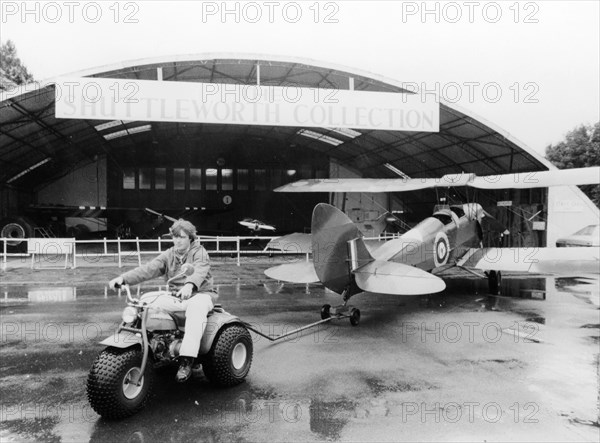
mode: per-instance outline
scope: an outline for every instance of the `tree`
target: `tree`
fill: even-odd
[[[33,81],[33,77],[22,63],[17,54],[16,46],[11,40],[7,40],[5,44],[0,44],[0,68],[2,80],[2,84],[15,84],[19,85],[29,83]]]
[[[555,145],[549,145],[546,149],[546,158],[560,169],[566,169],[596,166],[600,166],[600,121],[594,125],[581,125],[566,134],[565,140]],[[582,186],[583,192],[598,206],[600,206],[600,185]]]

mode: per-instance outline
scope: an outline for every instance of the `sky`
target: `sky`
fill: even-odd
[[[458,1],[454,2],[422,1],[207,1],[78,1],[30,2],[2,0],[1,4],[0,41],[14,41],[20,58],[38,81],[87,69],[158,56],[211,53],[260,54],[307,59],[361,70],[438,93],[451,106],[455,104],[503,130],[543,155],[546,146],[561,141],[567,132],[581,124],[594,124],[600,120],[600,1]]]

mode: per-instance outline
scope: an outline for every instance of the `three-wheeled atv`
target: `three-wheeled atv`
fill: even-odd
[[[87,383],[87,395],[92,408],[102,417],[115,419],[127,417],[143,409],[150,398],[157,368],[177,365],[179,350],[185,329],[185,311],[170,313],[152,306],[152,301],[132,298],[128,285],[123,285],[127,295],[127,305],[122,314],[122,323],[114,334],[101,342],[106,348],[98,355],[89,372]],[[201,363],[204,374],[212,382],[220,386],[229,387],[242,383],[250,370],[253,354],[253,343],[246,325],[239,318],[228,313],[218,304],[207,316],[207,323],[196,362]],[[190,267],[184,272],[189,275],[194,269]],[[173,296],[168,291],[163,296]]]

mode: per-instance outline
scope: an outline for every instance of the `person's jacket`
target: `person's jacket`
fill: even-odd
[[[173,277],[181,272],[181,267],[186,263],[192,264],[194,268],[194,273],[188,276],[184,275],[172,281],[170,284],[171,289],[179,290],[185,284],[189,282],[193,283],[195,287],[195,292],[212,292],[211,296],[216,299],[216,293],[213,288],[213,280],[210,270],[210,266],[208,253],[197,239],[192,243],[188,252],[180,259],[177,258],[173,247],[163,252],[158,256],[146,264],[127,272],[122,275],[125,284],[133,285],[162,276],[164,276],[165,281]]]

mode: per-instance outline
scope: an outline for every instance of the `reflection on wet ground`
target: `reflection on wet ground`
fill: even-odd
[[[85,382],[90,364],[101,349],[97,342],[114,331],[126,298],[97,283],[72,286],[0,285],[1,340],[0,345],[0,438],[4,441],[19,439],[42,441],[267,441],[358,441],[449,440],[516,439],[597,441],[599,293],[597,280],[529,278],[503,279],[501,296],[488,296],[485,280],[453,278],[444,293],[423,297],[400,297],[361,294],[350,301],[362,311],[361,325],[353,327],[345,320],[302,332],[274,345],[255,335],[254,363],[247,382],[232,389],[215,389],[199,371],[187,385],[176,384],[170,373],[162,376],[150,405],[138,415],[123,421],[103,421],[92,411],[85,397]],[[219,285],[220,302],[229,310],[268,334],[278,334],[317,320],[322,303],[338,304],[339,297],[316,285],[285,285],[277,282]],[[143,291],[157,288],[149,284]]]

